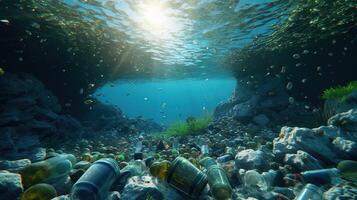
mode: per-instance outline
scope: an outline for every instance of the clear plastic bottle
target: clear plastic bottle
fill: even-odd
[[[203,158],[209,156],[209,148],[207,144],[203,144],[205,145],[201,145],[200,149],[201,153],[201,158]]]
[[[114,159],[107,158],[101,159],[92,164],[92,165],[80,178],[73,186],[70,196],[72,200],[101,200],[105,198],[108,193],[110,188],[120,174],[120,170],[118,165]]]
[[[296,200],[322,200],[322,194],[323,194],[321,190],[318,186],[311,184],[307,184],[295,199]]]

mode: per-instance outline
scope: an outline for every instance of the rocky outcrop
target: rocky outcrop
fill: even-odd
[[[301,171],[314,170],[318,169],[322,169],[322,167],[317,159],[312,156],[304,151],[298,150],[296,154],[286,154],[284,160],[285,163],[288,164],[296,169],[296,170]]]
[[[45,150],[41,149],[41,142],[49,138],[57,140],[63,140],[77,137],[82,134],[82,126],[78,121],[70,116],[61,114],[61,107],[56,98],[50,91],[46,90],[43,84],[33,76],[26,74],[14,75],[16,74],[7,73],[0,77],[0,133],[0,149],[1,153],[0,158],[13,160],[29,158],[32,161],[38,161],[45,158]]]
[[[79,118],[85,127],[89,127],[95,131],[108,131],[115,130],[124,135],[129,133],[136,132],[143,132],[147,133],[154,132],[158,132],[163,130],[163,127],[153,121],[144,119],[140,117],[134,118],[129,118],[117,107],[109,105],[106,105],[100,102],[96,102],[92,105],[92,109],[89,110],[80,115]]]
[[[244,79],[238,82],[237,83],[234,94],[227,102],[219,104],[214,111],[214,118],[217,119],[225,116],[232,117],[237,120],[247,123],[252,123],[260,127],[272,127],[276,125],[284,124],[288,122],[293,123],[296,125],[313,123],[319,120],[319,113],[308,110],[304,104],[297,102],[291,97],[290,98],[285,87],[279,78],[270,78],[269,80],[263,83],[258,83],[254,85],[249,79]]]
[[[330,126],[323,126],[314,129],[294,127],[283,127],[278,138],[274,139],[274,153],[279,157],[284,156],[290,153],[295,153],[299,150],[305,151],[318,159],[328,163],[336,163],[341,159],[353,159],[357,157],[355,155],[357,144],[356,128],[357,124],[357,113],[355,109],[352,109],[347,112],[338,114],[332,117],[328,120]]]

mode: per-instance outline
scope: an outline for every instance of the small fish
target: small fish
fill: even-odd
[[[0,76],[4,75],[5,74],[5,70],[4,69],[0,67]]]
[[[93,103],[95,102],[91,99],[88,99],[83,102],[88,105]]]
[[[129,93],[127,93],[124,95],[128,96],[131,94]]]
[[[144,100],[147,101],[149,99],[146,97],[144,97]]]

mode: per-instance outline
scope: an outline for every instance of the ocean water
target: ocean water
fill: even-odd
[[[134,200],[149,199],[286,199],[357,199],[356,183],[357,177],[357,66],[357,0],[111,0],[0,0],[0,200],[52,199],[62,194],[61,199],[82,200],[79,183],[88,181],[98,189],[88,188],[83,192],[97,200],[112,199]],[[209,177],[209,190],[203,190],[206,184],[204,173]],[[156,178],[169,182],[164,188]],[[200,198],[191,193],[203,191]],[[215,191],[215,181],[221,187]],[[171,167],[176,161],[182,164]],[[124,175],[118,177],[119,169]]]
[[[172,80],[155,80],[147,81],[143,80],[121,81],[114,84],[108,84],[98,89],[94,95],[100,101],[106,104],[115,105],[130,117],[142,116],[143,118],[152,119],[157,122],[164,125],[168,125],[173,122],[184,121],[189,117],[198,117],[206,115],[211,115],[218,104],[225,101],[231,96],[236,84],[235,79],[206,79]]]

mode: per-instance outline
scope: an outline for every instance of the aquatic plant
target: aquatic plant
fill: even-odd
[[[203,117],[193,119],[191,118],[185,122],[178,122],[171,125],[166,131],[158,133],[155,135],[159,138],[166,138],[174,136],[181,136],[199,134],[204,132],[207,128],[209,124],[212,120],[212,116],[208,115]]]
[[[333,99],[340,100],[344,101],[346,96],[347,95],[354,91],[357,91],[357,81],[353,81],[344,86],[339,86],[328,88],[323,91],[322,99],[327,100]]]

